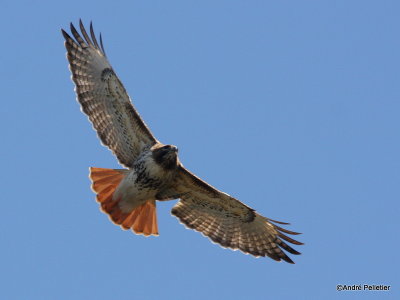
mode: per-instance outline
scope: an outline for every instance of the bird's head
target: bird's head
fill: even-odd
[[[155,162],[159,164],[165,168],[166,169],[172,169],[178,166],[178,149],[176,146],[170,145],[162,145],[164,146],[157,147],[152,150],[152,155]]]

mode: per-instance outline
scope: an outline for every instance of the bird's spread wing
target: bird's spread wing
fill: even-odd
[[[90,38],[81,21],[80,22],[81,37],[71,22],[71,31],[75,40],[63,30],[62,31],[65,40],[65,44],[67,51],[67,56],[72,74],[72,78],[76,86],[77,99],[81,105],[83,111],[89,118],[103,143],[116,155],[120,163],[128,167],[132,166],[135,159],[143,148],[154,145],[157,141],[139,115],[133,106],[125,89],[106,57],[101,37],[100,38],[100,47],[95,36],[92,25],[90,25]]]
[[[190,228],[200,232],[222,246],[234,249],[239,249],[245,253],[251,254],[255,256],[268,256],[277,261],[283,260],[293,264],[293,261],[281,250],[283,249],[292,254],[301,254],[284,242],[284,240],[293,244],[300,245],[303,244],[283,234],[282,232],[295,235],[298,233],[283,229],[273,223],[288,224],[269,219],[262,216],[257,213],[252,209],[229,195],[219,191],[202,180],[181,166],[174,187],[175,191],[181,200],[172,208],[172,214],[179,218],[181,222]]]

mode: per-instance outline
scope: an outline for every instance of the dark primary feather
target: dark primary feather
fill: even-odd
[[[283,234],[282,232],[289,234],[296,235],[300,233],[287,230],[275,225],[273,220],[264,217],[255,212],[255,211],[238,200],[214,188],[181,166],[179,176],[174,185],[176,193],[180,194],[180,201],[172,208],[172,214],[179,218],[181,222],[190,228],[200,232],[204,235],[208,237],[214,242],[219,244],[224,247],[235,249],[239,249],[244,252],[256,256],[267,256],[278,261],[283,260],[290,263],[294,263],[285,253],[282,249],[292,254],[296,255],[301,254],[288,245],[285,241],[297,245],[303,244]]]
[[[79,22],[82,37],[78,32],[71,22],[71,29],[70,27],[73,38],[62,29],[62,33],[65,39],[65,44],[67,51],[67,56],[72,74],[72,78],[76,86],[77,97],[84,113],[87,114],[103,144],[107,146],[117,157],[121,164],[128,167],[132,167],[137,156],[141,153],[143,149],[154,145],[157,141],[139,115],[133,106],[125,89],[109,63],[106,57],[102,40],[100,35],[100,46],[97,40],[91,23],[90,28],[90,37],[85,29],[81,21]]]

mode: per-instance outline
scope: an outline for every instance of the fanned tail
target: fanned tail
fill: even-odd
[[[114,192],[120,183],[129,171],[122,169],[108,169],[91,167],[89,177],[92,182],[92,189],[96,194],[96,199],[101,205],[101,209],[104,213],[108,214],[110,218],[115,224],[119,225],[125,230],[130,229],[137,234],[142,234],[146,236],[153,235],[158,235],[158,231],[155,200],[150,200],[131,211],[127,212],[122,211],[119,204],[122,198],[113,199]]]

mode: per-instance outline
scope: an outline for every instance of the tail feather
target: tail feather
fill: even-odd
[[[120,183],[129,171],[127,170],[121,170],[97,168],[91,167],[89,176],[92,182],[92,188],[96,195],[96,199],[101,205],[101,209],[104,213],[108,214],[110,218],[115,224],[119,225],[124,229],[130,229],[137,234],[142,234],[146,236],[153,235],[158,235],[158,231],[155,200],[150,200],[130,212],[123,212],[120,207],[119,203],[121,199],[113,199],[113,194]]]
[[[136,219],[135,224],[134,222],[133,229],[136,231],[142,232],[145,234],[151,232],[153,221],[153,216],[152,212],[155,211],[155,200],[154,202],[154,206],[150,205],[152,204],[143,206],[141,213]],[[148,202],[146,203],[150,203],[152,202]]]

